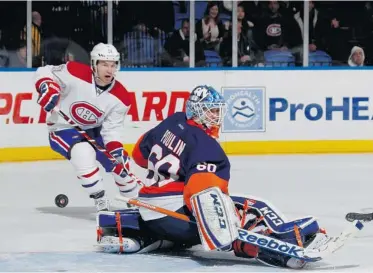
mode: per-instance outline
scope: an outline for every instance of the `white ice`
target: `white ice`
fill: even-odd
[[[105,254],[97,252],[94,246],[96,238],[94,209],[91,201],[81,187],[67,161],[43,161],[39,162],[0,164],[0,271],[46,271],[50,272],[77,271],[89,272],[108,271],[236,271],[254,272],[295,271],[269,268],[245,259],[237,259],[229,253],[205,253],[197,247],[175,257],[157,254],[127,255]],[[332,235],[336,235],[349,224],[344,218],[347,212],[373,211],[372,195],[373,189],[373,155],[352,155],[311,155],[231,157],[231,192],[260,196],[270,201],[289,218],[302,217],[310,214],[317,217],[321,225]],[[365,227],[358,236],[333,255],[320,262],[308,266],[303,271],[373,272],[373,223],[365,223]],[[54,204],[55,195],[65,193],[70,198],[67,208],[57,208]],[[114,198],[117,189],[109,176],[105,175],[105,184],[110,197]],[[113,203],[117,208],[121,204]]]

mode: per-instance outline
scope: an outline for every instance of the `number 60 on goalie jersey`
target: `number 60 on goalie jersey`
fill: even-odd
[[[148,169],[147,178],[145,184],[146,186],[141,189],[139,196],[148,198],[166,196],[184,195],[185,202],[190,209],[189,200],[190,196],[209,187],[217,186],[227,193],[228,182],[230,177],[230,162],[218,142],[192,121],[186,119],[185,113],[179,112],[167,118],[157,126],[146,133],[139,139],[134,149],[132,157],[139,166]]]

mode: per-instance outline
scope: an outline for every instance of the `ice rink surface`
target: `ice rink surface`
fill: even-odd
[[[0,234],[0,271],[39,271],[52,272],[79,271],[83,272],[124,271],[189,271],[290,272],[294,270],[268,268],[250,260],[236,258],[230,253],[205,253],[197,247],[174,256],[158,254],[122,255],[97,253],[94,246],[96,238],[94,210],[92,200],[85,194],[67,161],[42,161],[40,162],[0,164],[0,213],[1,217]],[[346,213],[352,211],[373,212],[373,154],[362,155],[307,155],[231,157],[232,166],[230,188],[231,192],[257,196],[269,200],[289,218],[313,215],[319,219],[320,225],[326,229],[329,234],[336,235],[349,224],[344,218]],[[353,240],[333,255],[322,261],[308,265],[303,271],[322,272],[373,272],[373,223],[366,223],[362,232]],[[65,208],[57,208],[54,203],[55,196],[61,193],[66,194],[69,198],[69,205]],[[110,197],[114,198],[117,192],[111,177],[105,174],[105,184]],[[119,203],[114,202],[113,207],[120,207]]]

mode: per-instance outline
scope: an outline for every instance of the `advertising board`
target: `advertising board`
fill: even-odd
[[[117,78],[130,91],[132,104],[125,122],[125,136],[122,141],[127,149],[131,150],[138,137],[145,132],[176,111],[182,111],[189,92],[197,85],[210,85],[222,93],[228,105],[221,131],[220,143],[228,154],[304,153],[325,152],[371,152],[373,131],[370,127],[373,114],[373,107],[369,79],[372,72],[368,70],[328,70],[324,71],[300,70],[282,70],[266,71],[240,70],[192,71],[123,71],[118,73]],[[52,159],[61,157],[49,149],[48,133],[45,122],[47,115],[36,103],[37,95],[33,83],[33,71],[28,72],[0,72],[0,83],[0,161]]]

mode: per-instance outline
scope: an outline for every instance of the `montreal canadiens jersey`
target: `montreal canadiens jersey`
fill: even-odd
[[[133,158],[138,165],[148,169],[148,174],[145,181],[145,186],[139,191],[139,198],[149,203],[163,207],[175,211],[184,205],[183,198],[184,189],[190,177],[194,174],[208,172],[215,175],[219,178],[228,182],[230,178],[230,162],[217,140],[209,136],[205,131],[186,119],[185,113],[181,112],[177,112],[163,121],[155,127],[143,135],[136,145],[133,154]],[[148,210],[140,210],[145,221],[162,217]]]
[[[130,99],[129,94],[122,84],[115,80],[111,84],[105,91],[101,90],[96,87],[92,71],[90,66],[76,62],[70,62],[57,66],[49,65],[37,68],[35,78],[35,85],[38,90],[40,86],[43,82],[52,80],[60,85],[61,90],[58,107],[84,130],[98,127],[102,127],[101,132],[105,144],[112,141],[120,141],[123,133],[124,120],[130,106]],[[52,112],[47,120],[48,130],[53,131],[61,130],[71,128],[64,119],[57,114]]]

